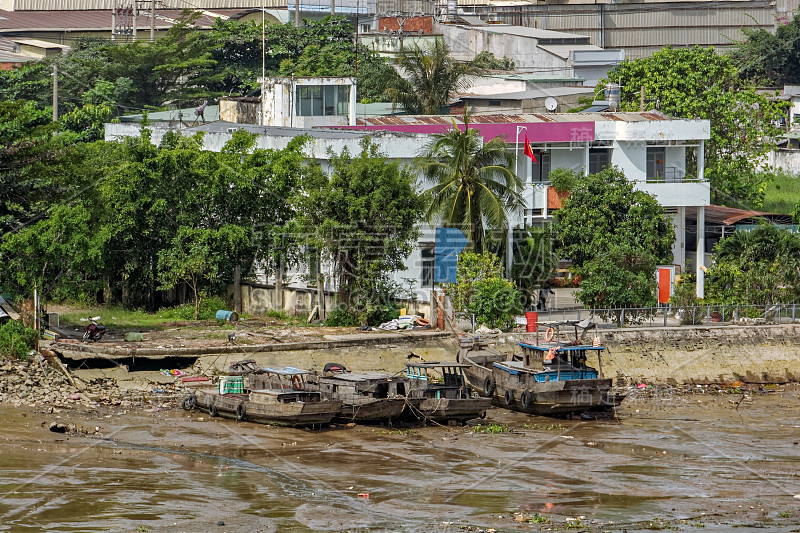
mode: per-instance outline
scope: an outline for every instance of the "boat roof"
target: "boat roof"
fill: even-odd
[[[557,351],[567,351],[590,350],[595,350],[600,351],[605,349],[605,346],[582,345],[562,345],[555,343],[547,343],[538,345],[521,342],[518,345],[524,348],[528,348],[540,351],[548,351],[553,347],[557,348]]]
[[[325,375],[320,377],[321,380],[337,380],[351,382],[374,381],[390,380],[396,376],[375,372],[352,373],[348,372],[349,373],[335,373],[331,375]]]
[[[276,374],[281,375],[294,375],[309,374],[310,371],[290,366],[287,366],[282,368],[278,368],[262,367],[264,372]]]
[[[469,365],[456,362],[424,362],[422,363],[406,363],[406,367],[429,368],[469,368]]]

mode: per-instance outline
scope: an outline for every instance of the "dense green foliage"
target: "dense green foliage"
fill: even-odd
[[[743,29],[746,39],[737,45],[731,53],[732,58],[742,77],[749,79],[761,86],[781,87],[785,85],[800,84],[800,15],[795,11],[790,21],[783,17],[778,19],[778,24],[774,33],[761,29]]]
[[[600,80],[600,85],[610,80],[621,83],[621,107],[623,111],[639,110],[641,90],[644,86],[645,98],[650,102],[657,102],[661,111],[674,117],[709,119],[711,127],[711,139],[706,142],[705,176],[712,185],[712,203],[736,206],[743,205],[757,207],[761,203],[766,185],[765,176],[756,170],[774,147],[774,139],[781,132],[772,124],[784,115],[785,102],[771,101],[767,96],[758,93],[754,85],[738,78],[737,64],[729,57],[717,55],[713,48],[705,49],[699,47],[675,49],[667,47],[649,57],[624,61],[608,73],[608,80]],[[691,154],[687,175],[696,174],[696,154]]]
[[[434,134],[421,155],[418,165],[426,179],[433,185],[424,193],[428,207],[426,215],[431,222],[460,228],[469,241],[471,249],[482,253],[485,249],[486,229],[505,229],[507,225],[507,213],[521,208],[523,204],[521,196],[522,184],[512,169],[514,164],[513,154],[501,138],[497,137],[484,144],[481,135],[477,130],[469,128],[468,117],[465,113],[465,127],[463,131],[455,125],[444,134]]]
[[[35,346],[37,335],[36,331],[23,325],[21,321],[15,320],[11,320],[0,326],[0,357],[16,359],[27,359],[29,353]]]
[[[657,286],[654,274],[654,270],[657,263],[651,253],[633,243],[618,243],[600,251],[580,267],[575,269],[576,273],[581,276],[581,290],[576,294],[576,298],[587,307],[608,309],[646,307],[655,305],[656,301],[655,293]]]
[[[512,268],[512,278],[520,289],[527,295],[527,300],[531,304],[535,301],[539,290],[546,282],[552,278],[557,266],[558,259],[555,243],[556,238],[551,223],[541,228],[527,228],[523,230],[514,230],[514,250]]]
[[[492,52],[484,51],[477,54],[470,63],[475,68],[483,70],[494,70],[513,71],[515,68],[515,63],[513,59],[506,57],[500,59],[496,58]]]
[[[671,247],[674,239],[674,230],[664,214],[664,210],[652,196],[636,189],[618,168],[613,167],[582,178],[564,202],[563,207],[555,213],[555,230],[560,241],[559,251],[562,256],[571,260],[575,267],[580,267],[600,254],[616,245],[625,244],[634,245],[650,255],[660,264],[670,264],[672,259]]]
[[[399,295],[400,289],[389,277],[392,272],[402,268],[418,235],[418,221],[423,208],[422,200],[414,189],[414,176],[409,169],[387,159],[368,138],[362,144],[362,152],[354,156],[345,149],[341,154],[332,158],[330,176],[319,172],[309,174],[302,183],[302,189],[297,198],[297,234],[299,239],[311,248],[321,251],[333,261],[340,302],[363,324],[379,323],[395,308],[391,300]]]
[[[714,248],[715,258],[707,273],[706,300],[721,304],[742,304],[765,305],[779,303],[796,302],[800,296],[800,235],[765,224],[750,232],[738,231],[722,240]]]
[[[231,282],[236,266],[247,274],[254,260],[269,260],[284,251],[280,237],[294,214],[288,200],[308,166],[302,148],[305,138],[294,139],[284,151],[254,149],[255,136],[238,130],[220,153],[202,151],[202,136],[185,137],[172,133],[165,135],[159,147],[151,144],[149,131],[144,129],[140,138],[130,138],[121,143],[81,143],[62,149],[49,164],[49,172],[40,177],[45,190],[59,190],[59,202],[39,200],[37,190],[20,191],[22,201],[3,201],[0,208],[17,213],[17,222],[4,230],[0,244],[0,278],[7,289],[21,296],[29,296],[36,286],[45,298],[121,302],[132,307],[157,308],[164,304],[163,297],[175,287],[188,286],[199,312],[200,295],[203,290],[214,292]],[[15,205],[35,205],[42,204],[35,210],[14,210]],[[31,109],[19,108],[20,123]],[[7,178],[14,184],[16,176]]]
[[[500,259],[494,254],[486,252],[480,254],[466,251],[459,255],[457,267],[457,284],[445,284],[445,292],[449,295],[455,311],[474,313],[477,324],[485,324],[491,328],[510,329],[514,324],[515,317],[522,312],[521,295],[513,282],[503,279]]]
[[[422,114],[433,115],[440,114],[442,110],[450,101],[452,94],[457,91],[466,88],[471,78],[484,71],[470,63],[456,61],[451,55],[448,47],[441,39],[437,39],[432,46],[426,47],[415,46],[402,48],[397,57],[397,64],[403,73],[402,77],[396,77],[386,91],[394,105],[401,106],[410,114]]]
[[[555,231],[560,242],[559,253],[572,261],[575,273],[581,276],[581,291],[578,297],[584,305],[597,308],[633,307],[647,306],[655,302],[655,285],[654,269],[657,264],[670,264],[672,260],[673,229],[655,198],[634,188],[618,168],[609,168],[581,179],[571,191],[563,206],[555,215]]]
[[[61,127],[94,140],[101,137],[103,123],[113,116],[140,112],[144,109],[163,108],[168,106],[192,107],[222,95],[248,95],[259,88],[257,79],[262,73],[262,35],[260,23],[217,20],[211,31],[197,31],[194,24],[195,15],[188,15],[167,31],[165,37],[152,42],[111,43],[97,39],[80,39],[70,53],[28,63],[12,71],[0,71],[0,100],[31,100],[43,110],[51,101],[52,74],[54,65],[59,69],[59,111]],[[358,98],[384,100],[383,89],[397,76],[394,70],[373,52],[361,46],[356,51],[352,28],[346,18],[338,16],[307,21],[297,29],[293,24],[268,24],[265,28],[265,72],[267,76],[314,75],[355,76],[358,65]]]

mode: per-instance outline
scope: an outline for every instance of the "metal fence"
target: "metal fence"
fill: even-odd
[[[562,309],[538,312],[538,322],[543,325],[587,320],[604,328],[623,327],[669,327],[693,325],[733,325],[780,324],[795,323],[800,321],[800,304],[773,304],[769,305],[714,305],[692,306],[666,306],[638,308],[588,309],[577,308],[573,309]]]

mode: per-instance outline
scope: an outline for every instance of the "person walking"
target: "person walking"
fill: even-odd
[[[553,290],[550,288],[549,284],[545,284],[539,291],[539,296],[537,304],[537,311],[546,311],[546,301],[550,293],[551,294],[555,294]]]

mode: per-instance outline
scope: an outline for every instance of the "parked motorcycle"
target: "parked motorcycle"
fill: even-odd
[[[90,322],[83,336],[83,342],[90,341],[96,342],[101,340],[107,330],[106,326],[100,324],[99,321],[102,317],[98,316],[89,319]]]

